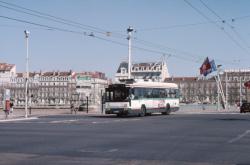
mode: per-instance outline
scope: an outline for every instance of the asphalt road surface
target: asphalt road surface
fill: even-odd
[[[141,164],[172,164],[191,165],[202,164],[206,165],[213,164],[232,164],[245,165],[250,164],[250,114],[173,114],[168,116],[160,115],[156,115],[144,117],[128,117],[118,118],[114,116],[87,116],[63,115],[43,117],[35,120],[4,122],[0,124],[0,164],[6,165],[33,164],[54,164],[52,165],[63,164],[130,164],[134,165]]]

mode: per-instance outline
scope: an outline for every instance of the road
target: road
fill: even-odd
[[[62,115],[42,117],[36,120],[16,121],[0,123],[0,164],[8,165],[31,164],[101,164],[131,164],[135,165],[140,164],[182,164],[186,165],[201,164],[250,164],[250,114],[173,114],[168,116],[158,115],[143,117],[127,117],[119,118],[112,116],[106,116]]]

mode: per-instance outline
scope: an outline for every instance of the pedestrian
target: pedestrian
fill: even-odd
[[[29,113],[31,116],[31,111],[32,109],[30,104],[29,109]]]
[[[14,107],[13,109],[14,104],[12,100],[10,103],[10,113],[13,113],[14,109]]]
[[[5,119],[7,119],[10,112],[10,101],[9,100],[5,100],[4,102],[3,100],[3,110],[5,113]]]
[[[73,115],[74,105],[72,102],[70,106],[71,111],[71,115],[72,113]]]

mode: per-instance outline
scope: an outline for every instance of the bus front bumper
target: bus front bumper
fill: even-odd
[[[130,109],[124,108],[117,108],[115,109],[106,109],[105,112],[107,114],[121,114],[125,115],[129,114]]]

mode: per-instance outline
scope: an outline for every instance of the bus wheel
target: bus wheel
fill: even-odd
[[[169,115],[171,111],[170,109],[170,105],[169,102],[166,106],[165,112],[162,112],[163,115]]]
[[[141,117],[145,116],[146,112],[146,109],[144,105],[143,107],[142,105],[141,110],[139,114],[140,118]]]

